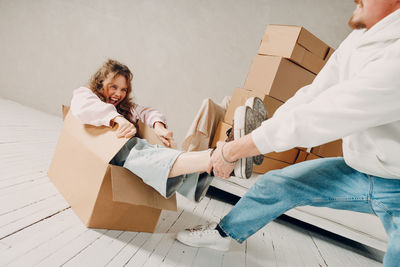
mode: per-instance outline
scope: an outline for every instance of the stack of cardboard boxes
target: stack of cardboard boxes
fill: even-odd
[[[225,131],[232,127],[234,111],[239,105],[244,105],[246,100],[252,96],[257,96],[264,102],[268,112],[268,116],[272,117],[274,113],[281,105],[295,94],[297,90],[311,83],[332,54],[335,51],[304,28],[299,26],[269,25],[266,30],[259,47],[258,53],[254,58],[252,63],[243,88],[236,88],[225,114],[224,120],[219,123],[212,145],[215,146],[216,142],[222,140],[226,139]],[[313,148],[309,152],[301,148],[295,148],[284,152],[276,153],[275,152],[264,155],[264,160],[261,166],[254,165],[254,172],[259,173],[264,173],[274,169],[279,169],[301,161],[323,157],[339,156],[342,154],[341,149],[341,141],[335,141],[330,143]]]

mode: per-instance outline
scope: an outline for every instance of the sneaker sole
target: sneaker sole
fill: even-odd
[[[255,111],[256,125],[257,123],[256,128],[260,126],[263,121],[264,121],[268,118],[268,114],[264,104],[260,98],[256,97],[251,97],[249,98],[248,98],[245,104],[245,106],[249,106],[251,108]],[[257,165],[261,165],[263,161],[264,157],[263,155],[258,155],[253,157],[253,163]]]
[[[224,248],[214,245],[209,245],[211,246],[205,245],[200,245],[191,243],[185,240],[182,240],[177,237],[175,238],[180,242],[184,244],[192,247],[203,248],[209,248],[220,251],[227,251],[229,250],[229,246],[228,248]]]
[[[235,126],[234,131],[234,139],[236,140],[250,133],[254,130],[256,125],[255,120],[254,111],[250,107],[244,106],[239,106],[235,111],[234,118],[234,122]],[[245,158],[239,159],[235,167],[234,172],[235,176],[242,178],[250,178],[252,173],[253,163],[253,157],[248,157],[250,158]]]

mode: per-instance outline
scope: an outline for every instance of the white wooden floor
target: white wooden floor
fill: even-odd
[[[233,243],[230,251],[225,253],[211,250],[187,247],[174,240],[174,234],[180,230],[207,221],[217,221],[231,209],[231,205],[215,199],[207,197],[199,204],[194,204],[178,196],[179,212],[162,212],[155,234],[106,230],[87,229],[80,221],[46,175],[62,123],[60,118],[43,113],[0,98],[0,266],[132,266],[280,266],[343,266],[381,266],[381,263],[362,255],[359,248],[352,248],[351,244],[344,244],[305,228],[280,220],[272,222],[241,245]]]

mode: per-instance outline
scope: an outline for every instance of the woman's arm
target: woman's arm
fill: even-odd
[[[98,96],[93,93],[89,88],[81,87],[73,91],[73,96],[71,102],[71,111],[73,115],[79,119],[81,123],[85,124],[89,124],[95,126],[112,126],[112,120],[118,116],[120,116],[115,107],[111,104],[106,103],[100,100]]]
[[[118,125],[117,137],[121,137],[130,138],[136,134],[136,130],[135,126],[121,115],[117,111],[114,105],[106,103],[102,101],[88,88],[84,87],[81,87],[73,91],[73,97],[71,103],[71,111],[74,116],[78,118],[79,121],[84,124],[89,124],[95,126],[106,126],[110,127],[115,123],[119,124]]]
[[[135,120],[139,120],[144,123],[150,127],[154,128],[156,134],[166,147],[175,147],[175,142],[173,138],[173,131],[168,130],[165,117],[162,113],[155,109],[150,107],[146,107],[136,104],[132,111],[133,116]]]
[[[133,116],[134,121],[138,120],[152,128],[154,128],[156,123],[160,122],[167,128],[166,118],[165,117],[162,113],[154,108],[141,106],[142,105],[135,104],[131,111]]]

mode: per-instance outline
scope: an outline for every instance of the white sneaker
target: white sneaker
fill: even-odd
[[[228,251],[230,246],[230,241],[231,243],[230,237],[222,237],[216,229],[217,223],[212,223],[207,225],[199,225],[192,228],[182,231],[177,234],[176,239],[186,245],[194,247],[202,247],[209,248],[222,251]]]

